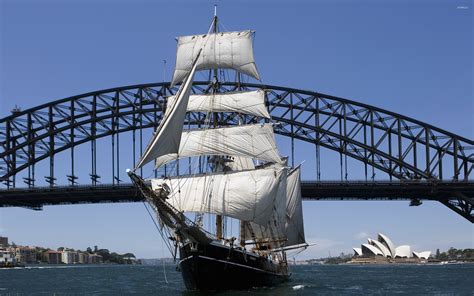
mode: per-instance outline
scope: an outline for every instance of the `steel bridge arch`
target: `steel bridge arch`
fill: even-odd
[[[474,166],[474,141],[462,137],[408,117],[375,107],[349,100],[315,92],[283,87],[248,83],[223,83],[220,87],[223,92],[241,89],[264,89],[277,134],[303,141],[344,154],[362,162],[367,166],[375,168],[397,179],[445,179],[446,163],[451,167],[449,179],[468,180]],[[15,186],[15,175],[25,169],[29,170],[25,183],[34,186],[34,164],[49,157],[51,163],[50,184],[54,184],[54,154],[72,148],[72,157],[75,146],[107,136],[114,136],[124,132],[156,127],[164,109],[167,96],[175,93],[176,88],[171,88],[169,83],[155,83],[121,87],[92,92],[55,101],[22,111],[12,111],[12,115],[0,119],[0,179],[7,187]],[[187,123],[193,125],[203,123],[204,113],[190,113],[187,117]],[[196,82],[193,87],[193,93],[208,93],[210,82]],[[220,121],[232,124],[237,122],[236,116],[227,115]],[[249,123],[259,121],[256,117],[244,116],[244,121]]]

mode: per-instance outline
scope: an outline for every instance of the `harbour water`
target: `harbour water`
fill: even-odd
[[[273,288],[261,288],[248,291],[235,291],[216,293],[220,295],[350,295],[375,294],[382,295],[399,294],[422,295],[474,295],[474,264],[464,264],[462,265],[357,265],[320,265],[292,266],[292,282]],[[175,265],[166,265],[166,273],[163,272],[163,266],[117,265],[77,266],[38,266],[14,269],[0,269],[0,295],[35,294],[54,295],[121,295],[126,294],[149,295],[199,295],[201,293],[186,291],[182,281],[180,273],[175,270]]]

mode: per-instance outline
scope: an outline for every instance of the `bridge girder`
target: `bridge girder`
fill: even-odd
[[[330,149],[364,163],[366,179],[369,167],[373,169],[370,178],[374,178],[374,169],[384,172],[391,178],[402,179],[450,180],[468,180],[474,168],[474,141],[470,140],[408,117],[375,107],[349,100],[315,92],[275,86],[244,83],[225,83],[220,86],[222,91],[262,89],[266,90],[266,100],[275,125],[275,133],[292,138],[292,160],[294,160],[294,140],[315,144],[316,154],[320,148]],[[16,175],[25,170],[29,172],[24,181],[30,188],[35,186],[35,164],[48,158],[50,163],[50,174],[46,177],[51,186],[55,184],[54,166],[54,155],[69,149],[74,161],[74,148],[89,141],[93,151],[96,139],[110,136],[118,141],[121,133],[157,127],[166,103],[166,97],[177,91],[167,83],[156,83],[115,88],[93,92],[52,102],[26,110],[13,112],[10,116],[0,119],[0,179],[8,189],[17,185]],[[444,204],[454,210],[472,213],[472,200],[456,197],[455,201]],[[259,118],[226,114],[220,123],[236,124],[240,119],[247,123],[262,122]],[[192,127],[204,123],[205,115],[201,113],[188,113],[185,123]],[[195,82],[193,92],[199,94],[210,92],[209,82]],[[96,168],[91,167],[91,181],[94,185],[97,181]],[[74,162],[72,164],[70,183],[75,184]],[[118,165],[114,169],[114,183],[120,172]]]
[[[336,201],[349,200],[368,201],[391,200],[416,200],[420,205],[422,200],[440,201],[474,224],[474,216],[468,214],[473,207],[472,203],[467,196],[472,196],[474,191],[474,181],[461,181],[457,182],[447,181],[409,181],[405,180],[389,181],[321,181],[317,182],[303,180],[301,186],[302,200],[327,200]],[[144,198],[133,184],[129,183],[119,184],[102,184],[95,186],[85,185],[5,189],[0,189],[0,207],[22,207],[37,210],[41,210],[43,206],[52,205],[104,203],[131,202],[143,202]],[[463,206],[455,203],[464,198],[469,209],[461,210]],[[450,198],[452,192],[456,192],[460,199]]]

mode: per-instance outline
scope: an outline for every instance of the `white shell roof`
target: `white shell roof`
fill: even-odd
[[[412,252],[410,245],[403,245],[396,247],[393,243],[390,238],[385,235],[381,233],[378,233],[378,241],[370,238],[367,239],[368,243],[366,244],[362,244],[360,248],[353,248],[355,255],[381,255],[385,257],[397,258],[408,258],[413,257],[427,260],[431,255],[431,251],[416,252]]]
[[[362,254],[362,249],[360,248],[353,248],[355,255],[361,256]]]
[[[411,251],[410,246],[406,245],[402,245],[402,246],[397,247],[395,253],[395,257],[406,258],[412,257],[411,256]]]
[[[372,255],[379,255],[384,256],[384,254],[376,247],[372,245],[368,244],[362,244],[361,246],[362,252],[363,254]]]
[[[371,240],[371,244],[378,248],[383,254],[386,257],[392,257],[390,250],[383,244],[380,242],[375,240]]]
[[[378,241],[385,245],[389,250],[391,254],[391,257],[394,258],[395,256],[396,250],[395,246],[391,240],[388,237],[381,233],[379,233],[378,236]]]
[[[414,251],[412,252],[414,257],[424,259],[428,259],[430,257],[431,253],[431,251],[416,252]]]

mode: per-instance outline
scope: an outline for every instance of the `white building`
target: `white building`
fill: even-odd
[[[14,251],[16,256],[16,260],[18,263],[27,264],[37,263],[37,259],[36,248],[32,247],[24,246],[21,246],[14,248]]]
[[[15,256],[14,252],[2,250],[0,250],[0,266],[11,266],[15,264],[16,262]]]
[[[378,239],[376,240],[368,238],[368,243],[362,244],[360,248],[353,248],[354,252],[354,256],[369,257],[377,256],[381,256],[387,258],[410,258],[412,257],[426,260],[430,257],[431,253],[430,251],[418,252],[411,251],[411,247],[408,245],[403,245],[396,247],[389,237],[383,234],[379,233],[378,235]]]
[[[61,253],[61,262],[64,264],[71,264],[76,263],[75,257],[77,256],[77,253],[73,251],[71,251],[63,250]]]
[[[83,264],[87,264],[89,259],[89,254],[84,252],[78,252],[78,263]]]

